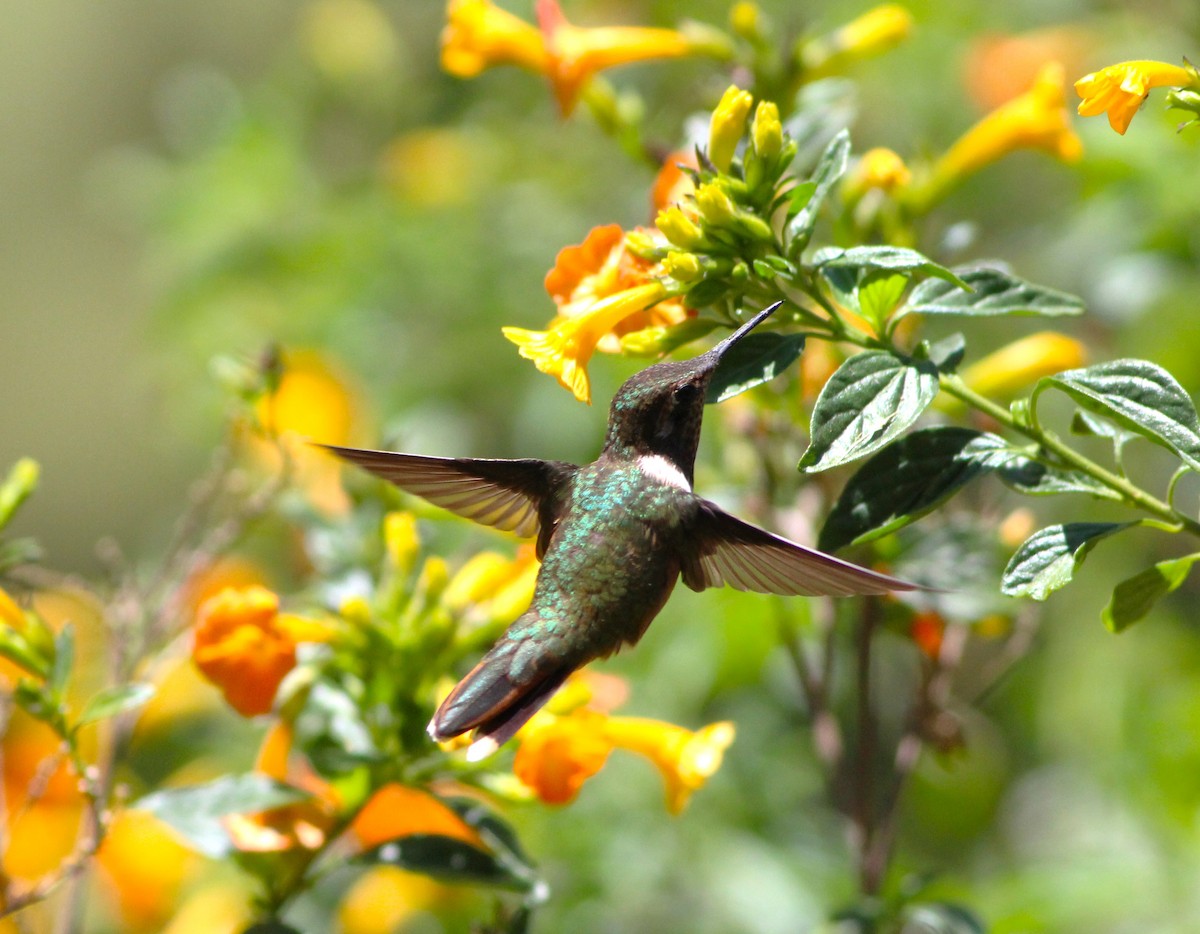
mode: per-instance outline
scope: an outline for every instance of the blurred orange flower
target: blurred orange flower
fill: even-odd
[[[144,811],[121,811],[111,823],[97,857],[97,861],[114,893],[123,924],[122,931],[159,931],[175,911],[182,886],[198,867],[198,858],[176,839],[172,832],[154,816]]]
[[[361,400],[346,378],[336,372],[334,367],[318,354],[308,351],[291,351],[284,354],[282,375],[275,391],[260,399],[256,415],[259,423],[272,440],[252,438],[252,451],[268,470],[279,471],[287,463],[292,472],[292,480],[318,510],[331,515],[343,514],[349,507],[349,500],[341,485],[340,462],[335,456],[312,445],[311,441],[340,445],[351,443],[357,433],[363,407]]]
[[[272,725],[264,738],[255,767],[258,772],[311,793],[311,797],[296,803],[253,814],[230,814],[221,820],[236,849],[248,853],[286,852],[300,850],[312,851],[321,847],[334,826],[341,799],[335,788],[306,767],[293,767],[290,761],[293,733],[290,725],[280,720]]]
[[[56,869],[73,850],[79,833],[85,800],[79,789],[79,779],[67,763],[60,740],[49,727],[21,711],[15,711],[7,725],[1,746],[5,821],[0,837],[5,845],[0,857],[0,872],[6,877],[31,882]]]
[[[1142,60],[1123,62],[1108,66],[1077,80],[1074,87],[1081,100],[1077,112],[1082,116],[1092,116],[1107,113],[1109,124],[1119,134],[1125,134],[1132,119],[1152,88],[1197,86],[1200,82],[1193,70],[1158,61]]]
[[[1062,62],[1068,74],[1077,73],[1093,42],[1088,32],[1078,25],[1058,25],[1015,34],[985,34],[971,41],[963,61],[964,81],[969,96],[983,111],[990,111],[1019,95],[1030,87],[1043,67],[1050,62]]]
[[[562,717],[540,711],[518,735],[519,746],[514,763],[514,774],[545,803],[566,804],[574,799],[585,781],[601,769],[613,749],[624,749],[641,754],[655,764],[665,781],[668,812],[680,814],[693,792],[719,769],[725,749],[734,741],[734,726],[727,722],[716,723],[696,731],[652,719],[613,716],[585,706]]]
[[[279,684],[296,663],[296,644],[303,641],[321,641],[328,636],[328,630],[320,624],[279,613],[279,598],[261,586],[253,585],[245,588],[226,588],[204,602],[198,610],[194,635],[193,660],[206,678],[220,689],[231,706],[244,716],[252,716],[270,711]]]
[[[1000,348],[961,370],[960,375],[964,382],[977,392],[1006,401],[1041,378],[1085,365],[1087,355],[1086,348],[1079,340],[1057,332],[1043,331],[1021,338]]]
[[[511,64],[546,75],[550,81],[562,114],[570,114],[584,85],[595,73],[614,66],[652,59],[679,57],[697,52],[702,48],[682,33],[669,29],[625,26],[588,28],[575,27],[565,19],[557,0],[537,0],[538,28],[494,6],[489,0],[450,0],[447,9],[447,25],[442,34],[442,64],[446,71],[461,77],[473,77],[491,65]]]
[[[558,307],[558,315],[545,332],[506,327],[502,332],[521,349],[521,355],[533,361],[540,371],[554,376],[581,401],[590,403],[590,382],[585,368],[594,351],[620,352],[620,337],[629,332],[683,322],[690,314],[679,299],[664,300],[667,296],[666,286],[655,277],[659,267],[629,250],[625,234],[617,224],[594,228],[581,244],[561,249],[553,269],[546,275],[545,286]],[[657,232],[640,230],[636,233],[653,238]]]
[[[693,192],[695,187],[691,177],[684,168],[698,169],[698,162],[694,151],[677,150],[671,153],[664,159],[651,188],[651,203],[655,215],[669,207],[683,201],[685,197]]]
[[[946,624],[940,614],[931,611],[916,614],[910,624],[910,636],[920,651],[929,659],[936,662],[939,656]]]
[[[479,834],[452,809],[429,792],[392,782],[378,789],[357,814],[351,824],[351,830],[363,850],[368,850],[392,840],[415,835],[434,835],[452,838],[481,849],[487,849]]]

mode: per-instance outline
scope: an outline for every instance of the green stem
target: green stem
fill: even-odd
[[[1084,473],[1120,494],[1126,502],[1165,521],[1175,531],[1185,530],[1200,538],[1200,523],[1181,513],[1165,502],[1138,487],[1127,479],[1099,465],[1064,443],[1058,436],[1035,425],[1026,424],[1016,419],[1010,411],[971,389],[958,375],[941,373],[939,379],[941,388],[949,394],[987,415],[1003,425],[1035,441],[1040,447],[1056,456],[1065,464]]]

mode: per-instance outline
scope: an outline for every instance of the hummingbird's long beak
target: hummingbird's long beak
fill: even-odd
[[[767,307],[723,340],[709,351],[715,361],[719,361],[722,355],[763,321],[774,313],[784,302],[780,300]]]

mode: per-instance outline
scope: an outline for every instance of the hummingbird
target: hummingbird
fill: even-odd
[[[428,734],[438,742],[475,730],[467,756],[473,761],[484,758],[513,736],[577,668],[639,641],[681,578],[694,592],[726,584],[740,590],[772,594],[845,596],[920,589],[914,585],[805,547],[735,517],[693,492],[693,476],[707,388],[724,355],[782,304],[766,308],[710,350],[687,361],[655,363],[626,380],[612,399],[604,444],[596,461],[584,466],[551,460],[451,458],[326,446],[334,453],[407,491],[468,519],[535,539],[540,566],[531,605],[447,696],[429,723]]]

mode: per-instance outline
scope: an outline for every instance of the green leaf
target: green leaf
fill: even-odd
[[[345,691],[325,681],[317,681],[308,694],[302,711],[296,719],[294,726],[297,743],[304,749],[315,767],[324,774],[345,774],[363,765],[380,761],[381,755],[363,718],[359,706]]]
[[[180,833],[197,851],[214,858],[222,857],[233,851],[233,845],[220,819],[233,814],[257,813],[274,808],[296,803],[311,797],[309,793],[258,773],[224,776],[204,785],[162,790],[138,799],[132,807],[150,812]]]
[[[12,467],[0,486],[0,531],[9,523],[19,507],[35,490],[38,482],[40,470],[38,463],[30,458],[21,458]]]
[[[853,247],[845,250],[837,247],[828,247],[820,250],[813,256],[812,263],[824,276],[827,270],[849,269],[864,270],[882,270],[907,273],[914,277],[934,277],[946,280],[964,289],[969,287],[955,273],[918,252],[908,248],[883,245]]]
[[[1084,493],[1097,498],[1121,501],[1122,495],[1080,471],[1069,470],[1042,463],[1018,451],[1011,449],[991,455],[990,463],[1000,480],[1014,490],[1026,495],[1053,495],[1067,493]]]
[[[1193,565],[1200,557],[1199,553],[1175,559],[1162,561],[1116,585],[1109,603],[1102,612],[1102,619],[1107,628],[1114,633],[1119,633],[1147,615],[1159,599],[1177,589],[1186,579]]]
[[[829,192],[845,173],[848,163],[851,146],[849,132],[843,129],[831,141],[819,160],[812,175],[806,184],[812,184],[812,191],[805,200],[802,195],[796,196],[805,202],[801,205],[792,202],[795,215],[788,225],[787,232],[793,243],[792,249],[797,251],[805,245],[810,237],[819,212]]]
[[[873,540],[911,523],[943,503],[973,478],[990,470],[986,462],[973,456],[977,452],[1005,447],[1005,442],[996,436],[961,427],[936,427],[915,431],[899,439],[868,460],[848,482],[827,518],[818,540],[818,547],[824,551],[834,551],[848,545]]]
[[[822,388],[813,410],[810,443],[799,464],[799,469],[811,472],[825,470],[870,454],[886,445],[916,421],[939,391],[937,369],[928,361],[907,360],[886,351],[865,351],[845,361]]]
[[[141,706],[151,698],[156,690],[154,685],[142,682],[137,682],[111,687],[100,692],[90,699],[77,721],[79,726],[96,721],[109,718]]]
[[[1051,593],[1068,583],[1091,549],[1100,540],[1137,523],[1069,523],[1047,527],[1034,534],[1021,545],[1008,563],[1003,575],[1001,587],[1002,592],[1010,596],[1027,596],[1039,601],[1045,600]]]
[[[858,302],[861,313],[878,331],[882,330],[883,325],[891,316],[909,284],[909,276],[903,273],[876,270],[865,273],[857,287]]]
[[[988,267],[967,267],[954,270],[971,291],[965,291],[948,281],[930,278],[915,287],[905,306],[898,314],[995,316],[1002,315],[1035,315],[1049,317],[1081,314],[1084,309],[1083,301],[1072,295],[1032,284],[1001,270]]]
[[[919,359],[928,359],[942,372],[950,373],[955,372],[965,356],[966,348],[965,337],[960,333],[955,333],[936,341],[923,341],[914,349],[914,355]]]
[[[1081,436],[1105,437],[1110,439],[1113,447],[1114,456],[1119,461],[1124,445],[1138,435],[1084,410],[1077,410],[1073,415],[1070,429],[1072,433]]]
[[[800,355],[803,349],[805,338],[802,334],[787,335],[776,332],[767,332],[759,334],[749,334],[725,352],[709,384],[705,401],[710,404],[722,402],[758,385],[770,381],[789,367]]]
[[[423,834],[409,836],[386,842],[362,854],[359,860],[367,863],[391,865],[448,881],[490,885],[528,892],[537,885],[537,880],[514,870],[495,855],[460,840],[444,836]]]
[[[1048,386],[1063,390],[1082,407],[1110,419],[1123,428],[1136,433],[1176,453],[1191,469],[1200,471],[1200,423],[1194,403],[1175,379],[1164,369],[1148,361],[1133,359],[1120,359],[1043,378],[1035,391],[1035,396]]]

